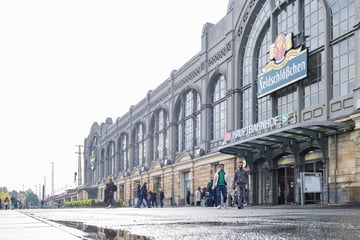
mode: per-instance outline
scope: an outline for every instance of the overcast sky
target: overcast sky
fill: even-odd
[[[136,104],[145,97],[148,91],[155,88],[169,77],[171,71],[180,67],[188,60],[200,51],[202,26],[207,22],[216,23],[226,15],[228,0],[144,0],[128,1],[122,0],[112,1],[74,0],[13,0],[0,2],[0,88],[1,124],[0,186],[5,186],[10,190],[26,190],[30,188],[37,193],[45,178],[47,193],[51,191],[51,162],[54,163],[55,191],[74,186],[74,173],[77,169],[78,158],[76,145],[83,145],[85,138],[89,135],[92,124],[104,122],[107,117],[111,117],[114,121],[128,111],[131,105]]]

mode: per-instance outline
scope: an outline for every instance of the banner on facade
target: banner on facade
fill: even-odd
[[[273,92],[279,89],[289,85],[303,78],[307,77],[308,73],[308,54],[307,49],[303,50],[301,46],[295,49],[293,48],[292,39],[292,34],[279,34],[276,38],[274,43],[271,45],[269,53],[270,62],[262,69],[262,73],[258,75],[257,88],[258,94],[256,95],[260,98]]]

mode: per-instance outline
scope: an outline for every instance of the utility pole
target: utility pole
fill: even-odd
[[[78,147],[78,152],[75,152],[75,154],[78,154],[78,170],[77,174],[78,180],[78,186],[82,185],[82,174],[81,159],[82,153],[83,155],[82,149],[83,145],[76,145],[74,146]]]
[[[42,199],[45,200],[45,196],[46,194],[45,192],[46,188],[45,190],[46,182],[46,177],[44,177],[44,181],[42,195]]]
[[[51,196],[54,196],[54,162],[51,162],[52,166],[52,170],[51,181]]]

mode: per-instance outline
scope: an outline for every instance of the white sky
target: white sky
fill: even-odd
[[[155,88],[169,77],[171,71],[180,67],[201,50],[201,34],[203,25],[207,22],[216,23],[226,15],[228,0],[117,0],[105,1],[83,0],[13,0],[9,1],[1,0],[0,5],[0,98],[1,113],[0,122],[1,127],[0,186],[5,186],[10,190],[26,190],[30,188],[37,194],[46,177],[46,190],[49,195],[51,188],[51,162],[54,162],[55,191],[74,185],[73,179],[77,166],[78,157],[76,145],[82,145],[94,122],[103,123],[107,117],[111,117],[114,121],[128,111],[131,105],[136,104],[145,97],[148,91]]]

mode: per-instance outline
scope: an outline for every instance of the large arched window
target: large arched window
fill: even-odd
[[[268,53],[272,42],[269,27],[269,22],[264,28],[263,34],[261,34],[262,41],[261,42],[257,49],[258,49],[257,58],[257,75],[260,75],[262,73],[262,69],[265,67],[269,60],[269,56]],[[272,113],[271,108],[272,110],[271,103],[271,99],[269,95],[257,99],[257,107],[256,122],[262,121],[270,118]]]
[[[145,128],[143,124],[141,123],[139,123],[135,125],[133,132],[133,165],[131,166],[136,167],[143,166],[143,164],[145,164],[146,159],[146,155],[145,136]]]
[[[177,120],[177,136],[176,140],[177,146],[176,148],[178,152],[191,150],[200,143],[200,106],[201,108],[200,94],[195,90],[193,89],[188,91],[181,95],[177,102],[176,106]]]
[[[98,156],[98,137],[96,136],[94,136],[91,143],[90,148],[91,149],[90,154],[90,160],[88,164],[86,165],[88,170],[87,171],[87,178],[89,179],[85,179],[86,182],[92,184],[94,184],[96,179],[97,179],[98,174],[97,172],[99,168],[98,163],[99,165]]]
[[[108,145],[107,149],[106,166],[106,176],[114,176],[115,172],[115,144],[112,140]]]
[[[331,47],[332,53],[331,57],[332,67],[332,93],[334,98],[348,95],[352,92],[355,86],[355,46],[354,27],[355,23],[354,0],[328,0],[331,11]]]
[[[128,154],[129,148],[128,139],[128,135],[124,133],[123,132],[120,136],[119,141],[119,155],[118,164],[119,168],[118,171],[123,172],[129,170],[130,165],[129,167]]]
[[[168,116],[167,112],[163,109],[159,109],[161,110],[156,111],[153,116],[151,120],[151,124],[150,128],[152,133],[151,144],[151,161],[160,161],[165,159],[168,153],[168,129],[169,125]]]
[[[325,41],[325,11],[323,6],[319,1],[305,0],[304,3],[303,19],[304,23],[305,42],[305,46],[310,50],[309,65],[309,73],[307,78],[303,80],[304,91],[303,92],[303,101],[304,108],[309,108],[325,102],[325,86],[324,82],[325,64],[324,45]]]
[[[241,99],[240,110],[241,116],[240,121],[241,127],[245,127],[250,125],[260,117],[256,117],[254,109],[253,99],[254,99],[253,93],[255,93],[257,74],[257,65],[253,64],[260,61],[254,58],[260,56],[258,54],[262,54],[261,58],[266,56],[265,50],[260,49],[260,53],[259,52],[260,43],[263,39],[259,39],[259,35],[262,35],[264,40],[264,34],[260,33],[264,29],[264,25],[268,23],[271,14],[270,1],[266,1],[259,12],[254,20],[251,28],[245,39],[246,43],[242,50],[241,48],[243,59],[242,57],[241,87],[240,91]],[[262,109],[266,105],[266,103],[262,103]]]
[[[105,165],[105,149],[103,148],[101,149],[100,158],[100,165],[99,174],[100,180],[103,180],[104,179],[106,175],[105,170],[106,172]]]
[[[212,99],[211,97],[212,105],[212,123],[211,121],[212,128],[211,137],[212,139],[216,139],[223,138],[226,130],[226,83],[225,78],[223,75],[219,75],[214,83],[214,86],[212,92]]]

